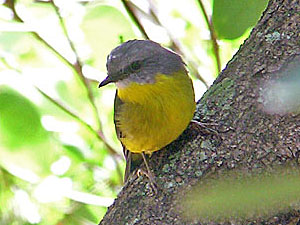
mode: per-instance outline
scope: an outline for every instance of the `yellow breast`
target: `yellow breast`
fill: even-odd
[[[157,75],[155,84],[144,84],[132,83],[124,88],[118,89],[118,96],[124,103],[117,114],[118,122],[117,126],[122,133],[121,141],[129,151],[136,153],[151,153],[160,149],[173,141],[185,130],[193,116],[195,108],[194,92],[192,82],[184,70],[171,76],[165,75]]]

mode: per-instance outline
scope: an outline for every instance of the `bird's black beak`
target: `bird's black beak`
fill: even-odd
[[[113,78],[111,76],[107,76],[98,86],[98,88],[102,87],[110,83],[115,82]]]

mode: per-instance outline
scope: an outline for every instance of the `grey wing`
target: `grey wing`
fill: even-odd
[[[124,182],[125,184],[128,179],[129,175],[142,163],[142,158],[140,154],[135,154],[130,152],[123,144],[121,140],[121,138],[122,138],[126,137],[124,135],[118,126],[119,122],[119,120],[118,116],[123,104],[124,104],[120,98],[118,96],[116,91],[114,103],[114,120],[115,128],[117,135],[117,136],[121,143],[123,148],[123,153],[126,161],[126,165],[124,178]]]
[[[115,94],[114,105],[114,120],[115,128],[117,135],[118,138],[121,142],[122,135],[123,135],[121,131],[118,126],[119,122],[118,114],[120,113],[123,103],[124,104],[120,98],[119,98],[117,94],[118,93],[117,90]]]

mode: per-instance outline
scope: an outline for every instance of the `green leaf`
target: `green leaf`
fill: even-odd
[[[78,147],[71,145],[63,145],[63,146],[67,152],[69,156],[73,159],[78,161],[81,162],[85,160],[85,158],[82,152]]]
[[[250,0],[252,1],[246,0],[215,0],[213,4],[213,10],[212,21],[219,40],[220,39],[234,39],[239,37],[249,28],[255,25],[260,17],[263,10],[267,7],[268,0]]]
[[[34,143],[38,143],[45,139],[47,133],[42,126],[40,121],[41,117],[37,109],[32,102],[12,89],[5,86],[0,86],[0,130],[1,144],[4,144],[4,146],[8,147],[12,150],[25,145],[33,145]]]

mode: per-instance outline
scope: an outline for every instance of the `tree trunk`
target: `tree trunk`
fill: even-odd
[[[276,98],[277,91],[275,87],[277,83],[289,76],[289,71],[296,69],[299,77],[300,46],[300,11],[299,0],[271,0],[261,19],[252,31],[250,36],[241,47],[237,53],[198,103],[195,119],[204,122],[217,124],[213,128],[218,134],[202,129],[197,129],[191,124],[185,132],[175,141],[164,149],[153,154],[149,161],[149,165],[153,169],[159,189],[158,194],[152,196],[147,177],[142,176],[138,177],[133,176],[119,194],[113,205],[108,210],[100,224],[217,224],[217,222],[196,220],[188,222],[182,217],[180,206],[186,192],[205,178],[217,176],[221,177],[228,171],[241,171],[245,173],[270,169],[289,164],[298,165],[298,158],[300,147],[300,123],[299,106],[300,96],[292,103],[280,102],[280,97]],[[253,221],[239,222],[249,224],[296,224],[300,219],[300,210],[292,209],[288,212],[270,216],[269,218],[257,218]],[[228,220],[225,224],[232,224]]]

